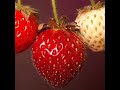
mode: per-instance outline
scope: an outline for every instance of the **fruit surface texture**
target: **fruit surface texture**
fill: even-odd
[[[20,10],[15,10],[15,52],[18,53],[19,53],[26,50],[28,48],[29,48],[35,39],[37,35],[37,32],[38,26],[36,17],[31,13],[26,19],[25,13]]]
[[[96,9],[88,10],[79,10],[78,12],[78,16],[77,16],[75,21],[79,27],[78,27],[80,31],[80,37],[82,37],[84,41],[88,48],[95,52],[97,52],[104,51],[105,49],[105,6],[103,6],[101,7]]]
[[[74,34],[73,32],[65,30],[57,29],[59,30],[51,29],[49,30],[47,30],[39,34],[39,35],[34,43],[32,48],[33,60],[34,65],[39,74],[43,76],[45,80],[47,80],[48,83],[54,87],[63,87],[69,83],[77,74],[82,66],[84,61],[85,48],[84,45],[83,40]]]

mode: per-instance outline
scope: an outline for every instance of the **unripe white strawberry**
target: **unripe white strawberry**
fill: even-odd
[[[102,3],[97,3],[95,7],[91,7],[91,6],[84,7],[84,9],[80,9],[78,12],[78,14],[75,21],[79,27],[78,27],[80,31],[80,34],[79,34],[83,39],[88,48],[95,52],[97,52],[104,51],[105,49],[105,5]]]

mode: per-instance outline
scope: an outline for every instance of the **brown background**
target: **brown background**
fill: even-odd
[[[104,52],[100,53],[94,53],[89,50],[87,50],[87,56],[85,65],[82,69],[82,70],[76,78],[71,81],[67,86],[61,89],[56,89],[49,86],[37,73],[34,67],[33,68],[31,53],[31,46],[29,49],[22,53],[18,54],[15,55],[15,90],[105,90],[105,54]],[[86,5],[90,4],[89,0],[57,0],[57,5],[59,13],[59,16],[64,15],[68,16],[68,22],[73,22],[77,14],[76,9],[77,9]],[[22,0],[23,4],[27,4],[37,9],[40,18],[39,19],[39,23],[47,23],[48,19],[52,17],[53,17],[51,5],[51,0]],[[97,1],[99,0],[95,0]],[[100,0],[102,1],[104,0]]]

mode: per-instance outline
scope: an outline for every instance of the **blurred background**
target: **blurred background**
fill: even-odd
[[[81,72],[65,87],[61,89],[58,89],[50,87],[44,79],[39,76],[34,67],[32,63],[31,48],[30,46],[30,48],[23,52],[15,55],[15,90],[105,90],[105,54],[104,52],[98,53],[93,53],[92,51],[88,50],[87,51],[87,56],[85,66],[83,67]],[[75,9],[80,9],[78,8],[83,7],[90,4],[90,1],[88,0],[56,0],[57,2],[57,7],[59,16],[65,15],[68,17],[67,22],[73,22],[75,19],[77,15],[77,10]],[[51,2],[51,0],[22,0],[22,3],[26,5],[29,5],[34,8],[37,9],[39,17],[39,23],[47,23],[49,19],[49,18],[53,17]],[[100,0],[95,0],[96,2]],[[99,1],[103,1],[105,0],[101,0]]]

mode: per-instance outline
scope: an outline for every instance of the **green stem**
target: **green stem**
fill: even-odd
[[[21,0],[18,0],[18,6],[20,9],[21,5]]]
[[[94,6],[95,5],[95,1],[94,0],[90,0],[92,6]]]
[[[56,6],[56,0],[50,0],[52,1],[52,5],[54,17],[57,24],[59,24],[58,16]]]

